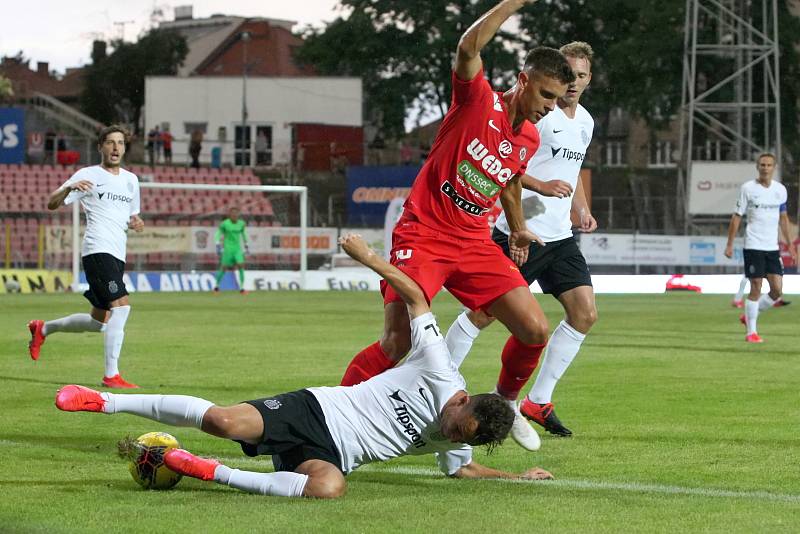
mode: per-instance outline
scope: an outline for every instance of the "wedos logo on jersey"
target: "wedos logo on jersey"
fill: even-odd
[[[511,169],[503,167],[502,160],[493,154],[490,154],[489,150],[478,138],[474,138],[467,147],[467,153],[472,157],[475,162],[479,163],[483,170],[491,176],[496,178],[501,184],[505,184],[508,180],[512,178],[514,173]]]
[[[395,419],[401,428],[403,433],[407,434],[415,448],[425,447],[426,443],[421,434],[412,421],[407,405],[400,395],[399,389],[389,395],[389,398],[399,403],[393,406],[395,415]]]
[[[582,162],[585,157],[585,152],[581,153],[567,148],[559,147],[555,147],[551,146],[551,150],[553,159],[557,159],[560,154],[560,159],[571,161]]]

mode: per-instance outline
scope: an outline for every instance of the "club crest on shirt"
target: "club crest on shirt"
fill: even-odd
[[[108,284],[108,288],[109,292],[113,294],[117,292],[119,288],[116,282],[112,280]]]
[[[511,143],[507,140],[503,140],[500,144],[498,149],[500,154],[503,158],[507,158],[513,151],[513,147]]]
[[[524,161],[526,157],[527,153],[527,151],[526,147],[521,147],[520,150],[520,160]]]
[[[581,129],[581,139],[584,145],[588,145],[590,141],[589,137],[587,133],[584,129]]]
[[[279,400],[270,398],[272,399],[266,399],[262,402],[267,408],[271,410],[275,410],[279,409],[282,405],[282,404]]]

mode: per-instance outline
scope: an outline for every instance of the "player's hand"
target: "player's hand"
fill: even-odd
[[[549,472],[540,468],[536,467],[526,471],[520,475],[520,479],[527,480],[550,480],[554,479],[553,475]]]
[[[589,212],[584,209],[580,209],[580,224],[579,231],[585,233],[590,233],[595,231],[598,227],[597,222],[594,218]]]
[[[791,256],[795,263],[797,262],[798,256],[796,245],[793,243],[789,243],[788,246],[788,250]]]
[[[528,257],[529,247],[532,242],[536,242],[542,246],[546,244],[536,235],[528,230],[524,230],[522,231],[512,232],[509,237],[509,246],[510,258],[514,261],[516,265],[521,266],[526,262]]]
[[[222,245],[218,244],[215,245],[216,253],[219,256],[221,256],[222,252]]]
[[[727,245],[724,251],[724,255],[728,258],[732,258],[733,256],[733,246],[731,245]]]
[[[342,236],[338,239],[338,243],[347,254],[354,259],[362,263],[371,256],[375,256],[375,252],[371,249],[369,247],[360,234],[349,233]]]
[[[541,182],[537,187],[537,192],[543,196],[561,198],[567,198],[572,194],[573,190],[571,185],[567,182],[560,180],[550,180],[552,181]]]
[[[78,191],[87,192],[91,190],[94,186],[93,182],[89,180],[81,180],[69,186],[68,187],[70,191]]]
[[[139,233],[143,232],[145,225],[144,221],[137,215],[132,215],[129,221],[128,227]]]

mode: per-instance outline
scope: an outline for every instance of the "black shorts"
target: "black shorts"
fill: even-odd
[[[306,460],[315,459],[326,461],[341,469],[341,458],[327,426],[321,406],[312,393],[305,389],[297,391],[245,402],[255,407],[261,414],[264,424],[264,433],[259,444],[249,444],[236,440],[241,446],[242,450],[247,456],[272,455],[272,461],[276,471],[293,471]]]
[[[123,277],[125,266],[124,262],[107,253],[97,253],[82,257],[83,268],[89,288],[84,295],[95,308],[109,310],[111,302],[129,294],[123,281]]]
[[[752,249],[744,249],[743,251],[745,270],[745,276],[748,278],[764,278],[767,274],[783,275],[784,273],[779,251],[764,251]]]
[[[565,239],[548,243],[543,247],[535,242],[530,245],[528,258],[525,264],[520,267],[520,271],[528,285],[537,280],[543,292],[558,297],[563,293],[576,287],[585,286],[592,286],[591,275],[587,264],[574,237],[570,237]],[[506,255],[510,255],[508,244],[508,236],[495,228],[491,237],[503,250]]]

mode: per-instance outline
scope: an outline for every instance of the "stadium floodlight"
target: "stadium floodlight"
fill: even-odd
[[[305,290],[308,264],[308,188],[304,186],[211,184],[207,183],[175,183],[139,181],[143,194],[146,189],[163,190],[190,191],[241,192],[254,193],[259,195],[284,194],[299,195],[299,260],[300,288]],[[80,211],[79,202],[74,202],[72,210],[72,269],[73,279],[72,290],[77,291],[80,285],[81,256],[80,237]],[[218,225],[220,220],[228,213],[224,209],[225,202],[221,202],[218,209],[212,213],[204,212],[200,208],[192,215],[215,219],[214,225]],[[142,203],[142,211],[146,216],[149,211],[147,203],[143,198]],[[247,219],[247,209],[242,214]],[[146,224],[149,217],[145,217]]]

